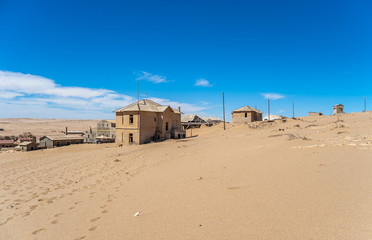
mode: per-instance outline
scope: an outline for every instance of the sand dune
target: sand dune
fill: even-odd
[[[60,133],[65,130],[66,126],[69,130],[73,130],[88,131],[90,127],[96,127],[99,120],[79,120],[57,119],[41,119],[19,118],[2,118],[0,121],[0,128],[4,128],[5,131],[0,132],[0,135],[5,136],[17,136],[25,132],[30,132],[39,138],[40,137],[49,134],[53,134]]]
[[[117,147],[113,144],[97,145],[78,145],[32,152],[0,153],[0,239],[210,239],[372,239],[372,112],[348,114],[337,116],[307,117],[297,120],[233,127],[229,125],[225,132],[221,126],[209,127],[193,130],[194,137],[138,146]],[[134,216],[135,212],[140,212],[139,216]]]

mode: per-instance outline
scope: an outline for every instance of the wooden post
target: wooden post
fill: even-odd
[[[224,127],[224,131],[226,129],[225,126],[225,108],[224,97],[224,93],[223,91],[222,96],[223,100],[222,98],[223,102],[223,117]]]

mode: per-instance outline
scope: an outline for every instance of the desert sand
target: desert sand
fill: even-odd
[[[68,127],[68,131],[88,131],[92,127],[96,127],[99,120],[80,120],[58,119],[42,119],[20,118],[2,118],[0,121],[0,128],[4,128],[4,131],[0,132],[0,136],[17,136],[26,132],[30,132],[38,138],[45,135],[52,134],[59,134],[65,131],[66,127]]]
[[[180,140],[172,140],[138,146],[117,147],[113,144],[91,145],[78,145],[30,152],[0,153],[0,239],[135,239],[147,240],[162,239],[286,239],[322,239],[327,240],[358,239],[372,239],[372,112],[346,114],[334,116],[306,117],[285,122],[264,123],[232,127],[228,125],[225,132],[221,125],[193,130],[193,137]]]

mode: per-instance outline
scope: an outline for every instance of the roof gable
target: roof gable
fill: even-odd
[[[129,112],[138,111],[157,112],[163,112],[167,110],[169,108],[175,113],[181,113],[167,105],[161,105],[153,101],[145,99],[142,100],[131,104],[119,109],[113,112]]]
[[[250,112],[254,111],[252,112],[262,113],[260,110],[253,108],[247,105],[247,106],[242,107],[237,109],[233,111],[233,113],[240,112]]]

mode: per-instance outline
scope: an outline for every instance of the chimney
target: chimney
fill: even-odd
[[[178,111],[181,112],[181,107],[178,107]]]
[[[257,106],[255,106],[255,110],[257,110]]]

